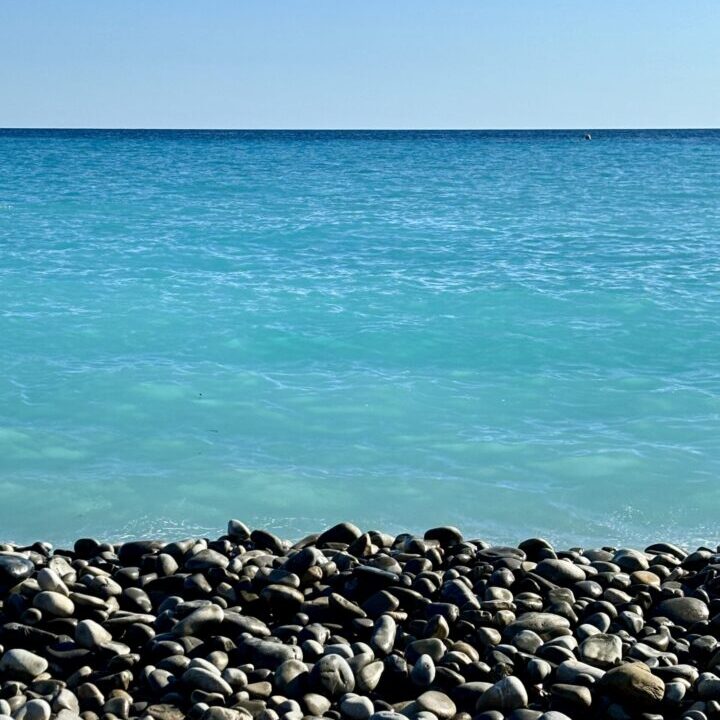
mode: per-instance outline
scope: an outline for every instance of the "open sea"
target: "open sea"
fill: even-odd
[[[221,532],[231,516],[294,538],[343,519],[392,532],[455,523],[469,536],[507,543],[540,534],[565,545],[639,544],[660,539],[695,545],[720,541],[720,131],[594,131],[591,143],[579,132],[234,132],[0,130],[0,541],[66,543],[79,535],[118,540],[139,536],[176,537]]]

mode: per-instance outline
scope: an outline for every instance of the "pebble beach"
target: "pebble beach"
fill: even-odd
[[[454,526],[435,527],[420,535],[390,535],[342,523],[294,543],[232,519],[223,537],[167,541],[141,540],[112,544],[84,537],[65,550],[40,542],[28,546],[0,545],[0,720],[129,720],[303,720],[562,720],[578,718],[712,720],[720,716],[720,547],[686,550],[666,542],[642,548],[558,549],[537,537],[510,548],[464,537]]]

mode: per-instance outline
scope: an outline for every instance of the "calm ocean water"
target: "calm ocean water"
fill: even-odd
[[[720,132],[596,132],[589,143],[577,132],[392,133],[0,131],[0,540],[64,542],[81,534],[117,539],[149,534],[175,537],[220,530],[232,515],[294,537],[340,519],[393,531],[453,522],[473,537],[516,542],[536,533],[569,544],[639,543],[659,538],[691,543],[720,541]]]

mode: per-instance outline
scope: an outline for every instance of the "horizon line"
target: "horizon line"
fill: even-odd
[[[358,127],[319,128],[307,127],[266,128],[262,127],[146,127],[142,126],[112,127],[92,126],[64,127],[42,126],[0,126],[0,132],[18,130],[55,131],[101,131],[204,132],[616,132],[639,131],[720,131],[720,127],[707,126],[675,127],[604,127],[581,126],[571,127],[458,127],[390,127],[386,128]]]

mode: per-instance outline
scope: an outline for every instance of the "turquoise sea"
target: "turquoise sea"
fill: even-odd
[[[230,516],[295,537],[341,519],[392,532],[455,523],[470,536],[513,542],[537,534],[568,545],[632,544],[661,539],[693,544],[720,540],[720,131],[594,131],[591,143],[576,132],[211,132],[0,130],[0,540],[65,542],[83,534],[114,540],[143,535],[174,537],[220,531]]]

